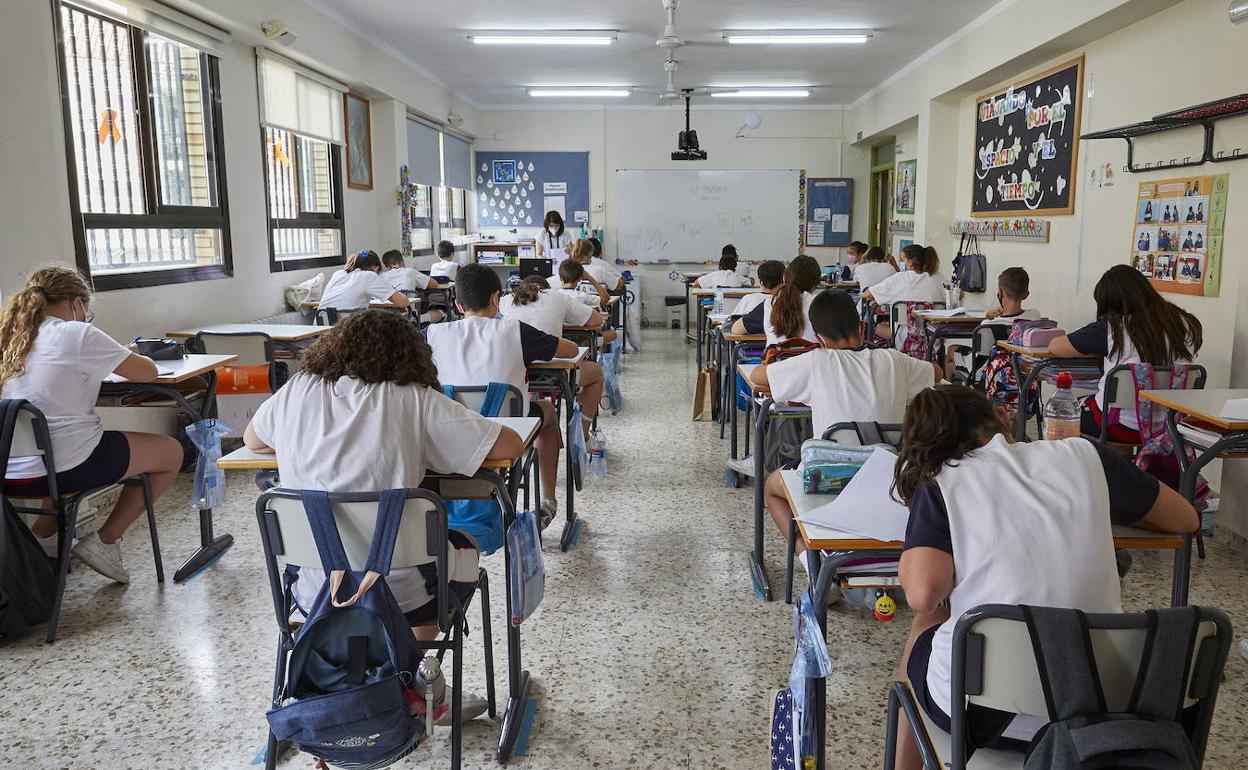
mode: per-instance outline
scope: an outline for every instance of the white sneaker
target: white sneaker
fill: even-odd
[[[736,459],[730,459],[727,464],[728,467],[739,475],[753,478],[755,471],[755,461],[753,455],[747,457]]]
[[[58,557],[57,549],[58,545],[58,535],[55,533],[45,538],[35,535],[36,540],[48,558],[54,560]]]
[[[466,691],[462,696],[461,711],[461,718],[464,723],[477,718],[488,711],[488,701],[480,695]],[[436,726],[450,726],[452,713],[449,707],[443,717],[435,721]],[[452,695],[452,687],[448,689],[445,703],[449,706]]]
[[[82,539],[72,548],[72,554],[96,572],[116,582],[124,584],[129,583],[130,577],[123,565],[121,556],[119,540],[111,544],[104,544],[95,531]]]

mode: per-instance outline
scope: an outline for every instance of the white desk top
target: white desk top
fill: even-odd
[[[210,355],[192,354],[183,357],[180,361],[157,361],[159,376],[154,380],[148,383],[135,383],[138,384],[157,384],[168,385],[182,382],[229,364],[237,360],[239,356],[233,355]],[[110,375],[104,382],[113,384],[126,383],[130,381],[115,375]]]
[[[328,331],[331,327],[302,324],[267,324],[245,323],[227,323],[210,325],[178,331],[166,332],[168,337],[186,338],[193,337],[200,332],[219,333],[264,333],[275,341],[295,341],[314,338]]]
[[[579,347],[577,356],[567,358],[556,358],[543,362],[535,362],[528,368],[535,369],[572,369],[584,360],[589,352],[589,347]]]
[[[1248,421],[1240,420],[1230,420],[1218,416],[1229,399],[1248,398],[1248,389],[1158,389],[1145,391],[1141,394],[1144,398],[1186,415],[1212,424],[1229,431],[1248,431]]]
[[[722,291],[725,297],[738,298],[763,291],[762,287],[748,287],[734,288],[723,287],[719,288],[695,288],[690,292],[692,296],[701,297],[714,296],[718,291]]]

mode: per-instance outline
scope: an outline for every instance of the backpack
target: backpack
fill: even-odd
[[[821,345],[802,338],[792,338],[769,345],[765,348],[762,360],[762,364],[769,364],[785,360],[818,349]]]
[[[302,491],[301,498],[327,578],[297,634],[287,664],[288,670],[280,705],[265,714],[273,734],[330,764],[354,768],[382,768],[410,753],[423,738],[423,724],[410,714],[405,692],[423,654],[401,609],[386,583],[405,503],[405,490],[388,490],[380,493],[376,526],[364,572],[351,570],[334,518],[327,491]],[[352,595],[347,600],[338,599],[345,591]]]
[[[1113,768],[1148,768],[1152,770],[1195,770],[1201,765],[1180,720],[1192,647],[1198,621],[1198,610],[1192,606],[1147,611],[1150,623],[1134,690],[1125,712],[1112,714],[1108,711],[1084,615],[1080,610],[1022,607],[1033,643],[1033,649],[1049,713],[1049,723],[1036,735],[1028,749],[1023,770],[1109,770]]]
[[[55,596],[56,576],[51,564],[33,534],[19,516],[7,497],[3,497],[3,520],[0,524],[0,639],[15,637],[32,628],[44,624],[50,619]],[[18,399],[0,400],[0,476],[6,468],[17,418],[25,401]]]
[[[994,346],[987,362],[979,369],[976,383],[995,406],[1006,408],[1012,414],[1016,414],[1019,407],[1019,384],[1015,375],[1011,353]],[[1034,382],[1025,397],[1023,407],[1029,417],[1038,413],[1040,401],[1039,382]]]
[[[905,334],[899,350],[909,356],[924,361],[928,360],[929,353],[924,323],[915,315],[916,311],[925,311],[934,309],[934,304],[930,302],[906,302],[904,311],[905,315]]]
[[[959,288],[964,292],[977,293],[982,293],[986,291],[987,281],[987,272],[986,257],[979,251],[978,236],[964,234],[953,263],[954,267],[954,278]]]
[[[498,501],[490,499],[477,499],[444,500],[444,504],[447,511],[449,528],[468,534],[475,540],[480,555],[490,555],[503,546],[505,536]],[[497,417],[501,411],[509,390],[504,383],[488,383],[479,413],[487,417]],[[455,387],[443,384],[442,389],[446,397],[454,399]]]

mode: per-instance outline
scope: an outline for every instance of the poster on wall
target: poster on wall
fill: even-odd
[[[478,225],[481,230],[506,229],[511,236],[516,230],[529,229],[528,236],[541,227],[546,211],[557,210],[565,220],[576,211],[590,210],[588,152],[552,152],[480,151],[475,153]],[[561,191],[552,196],[551,190]]]
[[[1082,96],[1083,56],[1010,87],[979,98],[976,104],[974,175],[971,210],[973,216],[997,216],[1018,211],[1032,215],[1064,215],[1074,213]]]
[[[917,159],[897,162],[895,176],[896,188],[894,200],[896,215],[915,215],[916,186],[917,180]]]
[[[1131,247],[1131,262],[1152,284],[1158,291],[1212,297],[1219,294],[1221,253],[1229,175],[1199,176],[1141,182],[1135,207]]]

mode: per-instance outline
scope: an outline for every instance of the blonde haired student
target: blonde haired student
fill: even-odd
[[[948,280],[939,272],[939,257],[934,247],[911,244],[902,249],[905,269],[883,280],[861,293],[864,299],[875,302],[882,314],[886,315],[890,306],[897,302],[945,302],[944,287]],[[889,323],[883,322],[877,326],[877,335],[885,339],[891,339],[892,331]],[[902,347],[906,333],[906,325],[900,325],[898,331],[897,347]]]
[[[616,267],[602,258],[603,248],[601,241],[594,236],[588,239],[592,247],[592,255],[590,260],[585,266],[587,271],[611,291],[620,291],[624,285],[623,275]]]
[[[873,287],[896,274],[897,269],[887,262],[884,250],[877,246],[867,248],[854,268],[853,275],[854,280],[858,283],[860,291],[864,291]]]
[[[367,308],[371,301],[388,302],[405,309],[410,303],[409,298],[381,276],[382,263],[377,253],[367,250],[362,250],[349,257],[343,270],[335,272],[326,285],[319,303],[320,309],[349,310]]]
[[[802,255],[793,259],[786,268],[784,282],[773,295],[766,297],[763,302],[733,324],[732,331],[736,334],[765,334],[768,346],[790,339],[800,338],[817,344],[818,340],[810,325],[808,312],[814,298],[813,291],[822,280],[822,271],[817,261],[809,256]]]
[[[27,399],[47,417],[60,494],[69,494],[108,485],[143,472],[148,474],[153,496],[159,498],[175,479],[183,458],[182,446],[170,436],[133,432],[104,431],[95,407],[103,380],[112,373],[134,382],[151,382],[159,376],[155,362],[126,348],[92,325],[90,286],[76,270],[51,266],[34,272],[22,288],[11,296],[0,314],[0,399]],[[79,539],[71,552],[93,570],[121,584],[129,581],[120,550],[120,539],[128,527],[145,511],[142,489],[128,485],[99,529]],[[4,493],[18,497],[44,498],[49,493],[47,471],[40,456],[11,456],[6,467]],[[50,557],[57,553],[56,520],[51,515],[38,517],[31,528]]]
[[[527,367],[534,362],[576,356],[579,347],[573,342],[545,332],[513,318],[498,318],[502,287],[498,274],[488,266],[468,263],[459,270],[456,291],[456,304],[464,317],[454,322],[432,325],[426,330],[440,382],[446,385],[477,386],[498,382],[513,386],[527,396]],[[541,473],[541,523],[544,528],[553,520],[557,510],[555,491],[559,449],[561,445],[560,428],[553,405],[545,400],[530,401],[530,416],[542,418],[543,424],[536,441]]]
[[[907,404],[917,393],[932,386],[941,376],[935,365],[910,357],[894,349],[863,349],[859,315],[854,300],[843,291],[824,291],[815,297],[809,308],[810,323],[820,345],[819,349],[768,365],[760,364],[751,372],[750,379],[756,385],[768,388],[776,401],[802,403],[811,407],[814,437],[821,437],[828,427],[839,422],[901,423]],[[791,513],[778,470],[767,478],[764,487],[766,505],[781,533],[787,537]],[[805,549],[800,540],[795,544],[795,552],[800,555]]]

